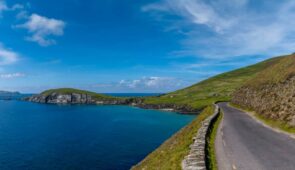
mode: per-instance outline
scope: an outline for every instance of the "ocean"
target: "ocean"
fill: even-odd
[[[178,114],[173,112],[169,112],[154,110],[148,110],[127,106],[120,106],[70,105],[56,105],[42,104],[13,100],[2,100],[0,103],[0,170],[26,169],[35,170],[43,169],[47,170],[58,169],[75,169],[90,170],[94,169],[105,170],[121,170],[128,169],[141,160],[177,131],[184,126],[193,120],[196,116]]]

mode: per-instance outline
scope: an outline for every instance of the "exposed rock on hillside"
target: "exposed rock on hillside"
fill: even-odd
[[[291,55],[286,57],[272,67],[266,70],[250,81],[248,83],[238,90],[237,90],[233,96],[232,102],[245,108],[252,110],[261,115],[267,118],[274,120],[278,120],[287,124],[292,127],[295,127],[295,75],[294,77],[295,69],[295,56]]]
[[[49,95],[48,96],[40,94],[41,95],[36,95],[29,98],[28,97],[28,101],[42,103],[62,104],[66,104],[70,103],[75,104],[89,104],[97,102],[91,99],[93,98],[89,95],[85,94],[79,94],[75,93],[71,94],[63,94],[53,93]]]

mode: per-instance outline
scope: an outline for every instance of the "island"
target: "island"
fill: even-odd
[[[101,105],[127,105],[134,106],[146,109],[154,109],[168,111],[174,111],[183,114],[195,114],[199,113],[200,109],[195,109],[187,105],[179,105],[172,103],[158,103],[154,104],[146,102],[154,98],[158,98],[161,96],[151,97],[116,97],[84,90],[77,89],[71,88],[60,88],[58,89],[53,89],[47,90],[39,94],[24,98],[23,100],[32,102],[48,104],[78,104]]]

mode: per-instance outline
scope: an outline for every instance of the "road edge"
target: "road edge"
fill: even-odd
[[[245,113],[253,119],[258,123],[267,128],[275,132],[279,133],[284,134],[295,140],[295,134],[292,134],[282,130],[278,128],[273,127],[265,123],[257,118],[254,114],[255,114],[254,112],[250,112],[241,108],[236,107],[234,106],[229,102],[228,101],[227,106],[241,111]]]
[[[220,107],[216,104],[214,104],[215,108],[213,115],[212,115],[204,120],[201,124],[202,124],[198,131],[196,135],[192,140],[195,141],[190,146],[190,151],[188,155],[184,158],[181,164],[182,170],[192,170],[196,169],[201,170],[205,170],[207,169],[207,165],[206,144],[206,140],[209,132],[209,128],[212,124],[214,119],[217,117],[220,112]]]

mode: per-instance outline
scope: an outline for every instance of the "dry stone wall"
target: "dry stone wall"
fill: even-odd
[[[212,123],[212,121],[219,113],[219,108],[216,104],[214,114],[209,117],[203,121],[201,126],[196,135],[192,140],[194,141],[192,145],[190,147],[190,151],[189,153],[182,162],[182,169],[185,170],[206,170],[206,138],[209,131],[209,128]]]

